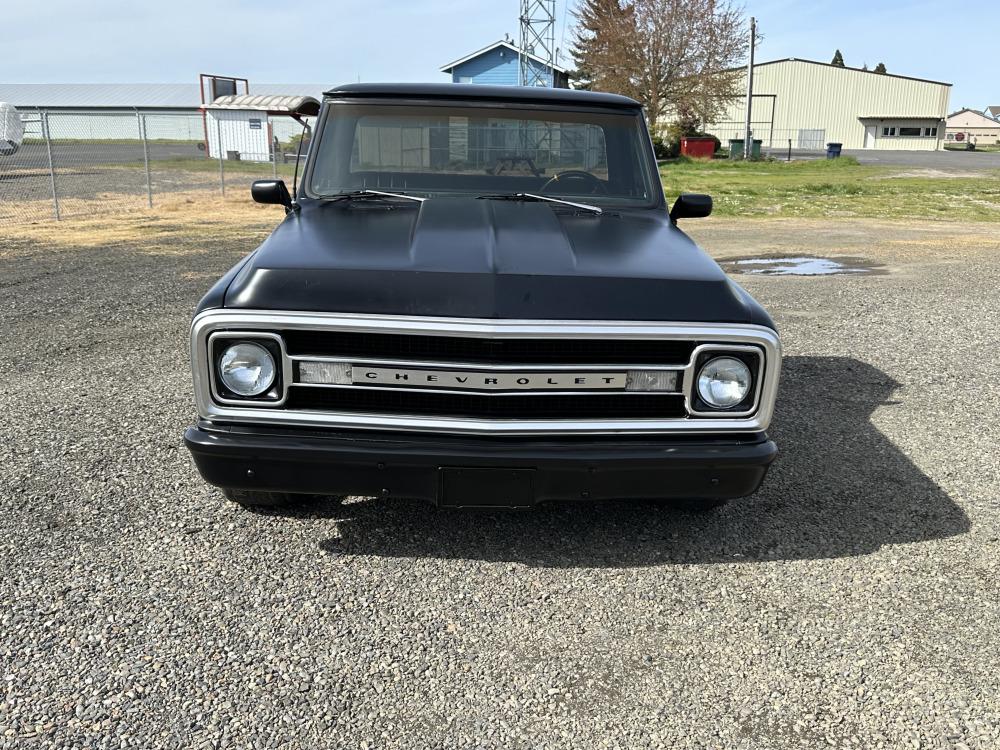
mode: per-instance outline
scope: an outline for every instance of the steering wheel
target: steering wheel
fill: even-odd
[[[603,183],[591,173],[580,170],[567,170],[556,174],[541,187],[540,192],[545,193],[559,186],[561,182],[568,188],[575,182],[581,184],[582,190],[576,191],[571,189],[566,192],[574,194],[606,194],[607,190]]]

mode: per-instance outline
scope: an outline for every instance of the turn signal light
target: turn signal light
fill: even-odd
[[[299,373],[298,382],[305,384],[344,385],[352,385],[351,364],[342,362],[304,361],[299,363]]]
[[[679,372],[675,370],[629,370],[627,374],[626,391],[644,391],[675,392],[679,390]]]

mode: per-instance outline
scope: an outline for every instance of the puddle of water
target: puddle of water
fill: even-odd
[[[871,274],[881,272],[878,266],[859,258],[842,258],[837,260],[817,257],[761,257],[732,259],[721,262],[723,267],[730,272],[759,275],[775,275],[818,276],[844,274]]]

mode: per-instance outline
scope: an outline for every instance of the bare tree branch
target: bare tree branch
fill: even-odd
[[[580,87],[614,91],[631,96],[643,104],[652,129],[667,110],[704,123],[738,95],[740,72],[731,70],[745,60],[749,47],[749,31],[742,6],[722,0],[583,0],[577,11],[573,53],[576,60]]]

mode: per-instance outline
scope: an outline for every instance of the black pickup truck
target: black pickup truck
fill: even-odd
[[[199,421],[186,432],[185,440],[203,477],[242,505],[287,503],[302,495],[414,497],[453,507],[525,507],[545,500],[661,498],[705,509],[756,491],[777,451],[765,432],[772,416],[781,362],[779,339],[770,316],[677,226],[678,221],[711,213],[709,196],[684,194],[668,210],[640,104],[622,96],[565,90],[452,84],[351,84],[327,91],[299,186],[290,193],[283,181],[259,181],[251,188],[255,201],[285,205],[287,215],[270,237],[219,280],[199,304],[191,328],[191,353]]]

